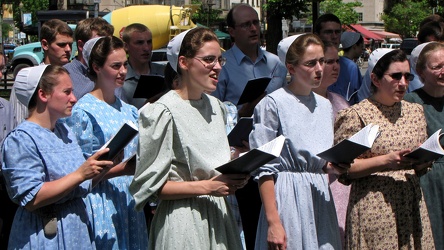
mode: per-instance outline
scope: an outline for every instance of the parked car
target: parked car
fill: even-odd
[[[404,51],[407,55],[410,55],[412,51],[419,43],[417,39],[418,38],[405,38],[400,45],[400,49]]]
[[[400,44],[396,43],[385,43],[387,44],[383,44],[382,43],[381,48],[398,49],[400,48]]]

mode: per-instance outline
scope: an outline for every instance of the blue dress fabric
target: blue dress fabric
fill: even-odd
[[[119,176],[99,182],[93,189],[91,193],[86,197],[85,201],[95,236],[95,242],[98,249],[146,249],[148,242],[148,235],[144,213],[135,211],[134,207],[135,203],[134,199],[129,192],[129,186],[132,180],[132,176]],[[78,101],[73,110],[72,115],[66,122],[73,130],[82,149],[84,157],[88,158],[97,151],[116,133],[123,123],[130,122],[137,124],[138,115],[137,110],[134,106],[127,104],[116,98],[116,102],[110,105],[88,93]],[[136,152],[138,138],[135,138],[124,150],[124,158],[127,158]]]
[[[287,236],[287,249],[341,249],[341,243],[337,218],[334,204],[329,187],[328,179],[322,168],[327,163],[315,155],[333,146],[333,131],[332,106],[328,100],[312,92],[309,96],[295,96],[288,88],[284,87],[265,97],[256,107],[254,113],[254,128],[250,136],[250,148],[256,148],[282,135],[287,138],[279,158],[265,165],[253,174],[258,178],[268,175],[273,175],[275,180],[275,192],[278,212]],[[268,249],[267,239],[268,225],[265,213],[262,206],[257,232],[255,249]]]
[[[54,181],[77,170],[84,160],[81,150],[74,135],[66,125],[60,122],[56,123],[54,132],[28,121],[24,121],[6,137],[2,150],[3,157],[2,170],[4,175],[8,193],[13,202],[19,204],[11,230],[8,249],[96,249],[92,240],[91,230],[88,224],[88,218],[84,203],[82,199],[91,189],[91,180],[85,181],[54,204],[45,207],[51,206],[55,208],[57,216],[57,234],[52,238],[47,238],[44,234],[43,218],[39,214],[39,210],[31,212],[24,208],[37,194],[45,182]]]

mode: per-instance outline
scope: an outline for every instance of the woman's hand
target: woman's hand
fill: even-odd
[[[241,153],[244,153],[249,151],[250,149],[249,143],[246,141],[242,141],[243,145],[242,147],[235,146],[231,146],[230,148],[231,152],[231,160],[238,158]]]
[[[234,194],[236,190],[242,188],[247,184],[248,180],[250,177],[250,175],[240,174],[221,174],[210,179],[208,182],[209,195],[216,196],[225,196],[229,195]]]
[[[268,247],[269,250],[280,250],[287,249],[287,239],[285,231],[281,223],[277,223],[269,224],[267,237]]]
[[[329,162],[328,162],[324,167],[323,169],[325,173],[332,174],[334,174],[338,176],[345,173],[350,169],[351,165],[352,164],[341,163],[337,164]]]
[[[386,160],[386,164],[385,164],[389,169],[394,170],[407,169],[411,169],[413,164],[412,160],[406,157],[404,157],[404,155],[412,151],[410,149],[407,149],[403,150],[395,151],[385,155]]]
[[[108,148],[97,151],[94,155],[93,155],[86,160],[76,171],[83,179],[84,180],[91,179],[101,174],[103,174],[110,169],[110,168],[113,164],[113,161],[101,161],[97,160],[100,156],[108,152],[109,150]]]

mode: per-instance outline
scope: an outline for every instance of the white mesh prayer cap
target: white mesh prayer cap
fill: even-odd
[[[16,77],[13,87],[18,100],[24,105],[28,107],[30,101],[34,93],[37,88],[40,81],[42,75],[48,65],[43,64],[38,66],[23,68],[25,69],[20,70]]]
[[[174,71],[178,72],[177,68],[178,66],[178,59],[182,43],[185,36],[191,29],[184,31],[179,34],[169,41],[168,45],[167,46],[167,58],[171,66],[174,70]]]
[[[103,36],[101,37],[96,37],[89,40],[84,44],[82,54],[85,61],[87,67],[89,68],[89,61],[91,53],[92,50],[94,46],[99,39],[103,38]]]
[[[279,58],[281,62],[285,65],[286,65],[286,55],[290,46],[299,36],[304,35],[302,34],[297,34],[285,38],[280,41],[278,45],[277,52]]]

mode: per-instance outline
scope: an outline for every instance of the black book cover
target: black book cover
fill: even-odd
[[[164,92],[168,89],[163,76],[157,75],[141,75],[138,82],[137,86],[133,95],[134,98],[142,98],[149,99],[155,96],[160,93]]]
[[[252,130],[253,126],[253,118],[249,117],[241,117],[238,121],[236,125],[231,131],[228,135],[228,139],[230,147],[231,146],[237,146],[241,147],[244,146],[242,142],[243,141],[249,141],[249,135]]]
[[[260,78],[252,79],[247,82],[247,84],[242,93],[237,104],[238,105],[251,102],[255,100],[264,93],[267,87],[271,80],[271,78],[269,77],[262,77]]]
[[[262,166],[272,160],[280,156],[285,140],[285,137],[281,135],[273,140],[265,144],[258,148],[251,150],[237,158],[231,161],[216,168],[220,172],[223,174],[249,174],[258,168]]]
[[[107,153],[100,156],[98,160],[112,160],[131,142],[138,133],[138,129],[134,124],[130,123],[124,123],[118,131],[106,144],[102,146],[102,150],[103,148],[107,148],[111,149]]]

